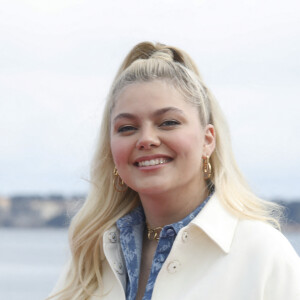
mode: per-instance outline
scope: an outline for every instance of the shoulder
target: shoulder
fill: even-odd
[[[282,250],[289,251],[294,251],[294,250],[287,238],[280,231],[273,227],[269,224],[261,221],[253,220],[239,220],[236,232],[237,237],[244,241],[249,243],[254,242],[258,245],[274,249],[276,245],[283,247]]]
[[[264,222],[252,220],[240,220],[238,224],[232,246],[234,250],[244,251],[252,256],[262,260],[267,265],[268,261],[273,267],[293,268],[298,265],[300,271],[300,258],[293,247],[285,236],[281,232],[270,225]]]
[[[295,250],[285,236],[281,232],[270,225],[261,221],[247,220],[240,220],[237,226],[230,253],[235,257],[239,257],[239,261],[247,261],[247,268],[254,274],[260,278],[261,283],[264,287],[264,291],[265,299],[299,299],[300,293],[300,259]]]
[[[239,220],[238,225],[236,229],[236,234],[235,238],[244,243],[247,244],[255,243],[256,246],[260,246],[260,250],[264,248],[269,251],[272,250],[276,250],[279,246],[281,252],[294,252],[296,253],[292,246],[286,237],[278,230],[273,227],[269,224],[261,221],[253,220]]]

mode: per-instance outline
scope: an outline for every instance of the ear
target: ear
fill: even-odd
[[[204,128],[204,133],[205,133],[204,138],[203,155],[205,156],[209,156],[209,158],[215,149],[216,141],[215,134],[215,130],[213,125],[209,124]]]

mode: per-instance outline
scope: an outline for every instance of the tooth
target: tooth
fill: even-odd
[[[141,167],[153,166],[156,165],[166,163],[168,162],[168,159],[164,158],[156,158],[158,159],[154,159],[142,161],[138,163],[138,166]]]

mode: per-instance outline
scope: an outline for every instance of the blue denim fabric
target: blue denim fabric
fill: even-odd
[[[135,300],[137,295],[139,274],[141,259],[143,236],[145,225],[145,215],[142,206],[141,205],[117,221],[117,226],[120,231],[120,240],[127,271],[126,298],[128,300]],[[176,223],[169,225],[167,225],[162,229],[157,247],[152,263],[152,265],[143,300],[150,300],[152,295],[154,285],[158,274],[163,264],[169,255],[175,239],[180,229],[188,225],[197,215],[209,200],[210,196],[205,201],[186,217],[182,220]]]

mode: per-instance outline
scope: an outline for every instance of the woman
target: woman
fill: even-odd
[[[275,227],[280,227],[277,218],[280,208],[253,195],[249,190],[235,162],[231,148],[228,128],[218,105],[201,78],[195,64],[185,52],[173,47],[145,42],[135,46],[125,59],[112,85],[104,113],[98,146],[92,164],[90,192],[84,205],[72,221],[70,235],[72,258],[51,299],[211,299],[215,300],[300,299],[300,265],[299,258],[289,243]]]

